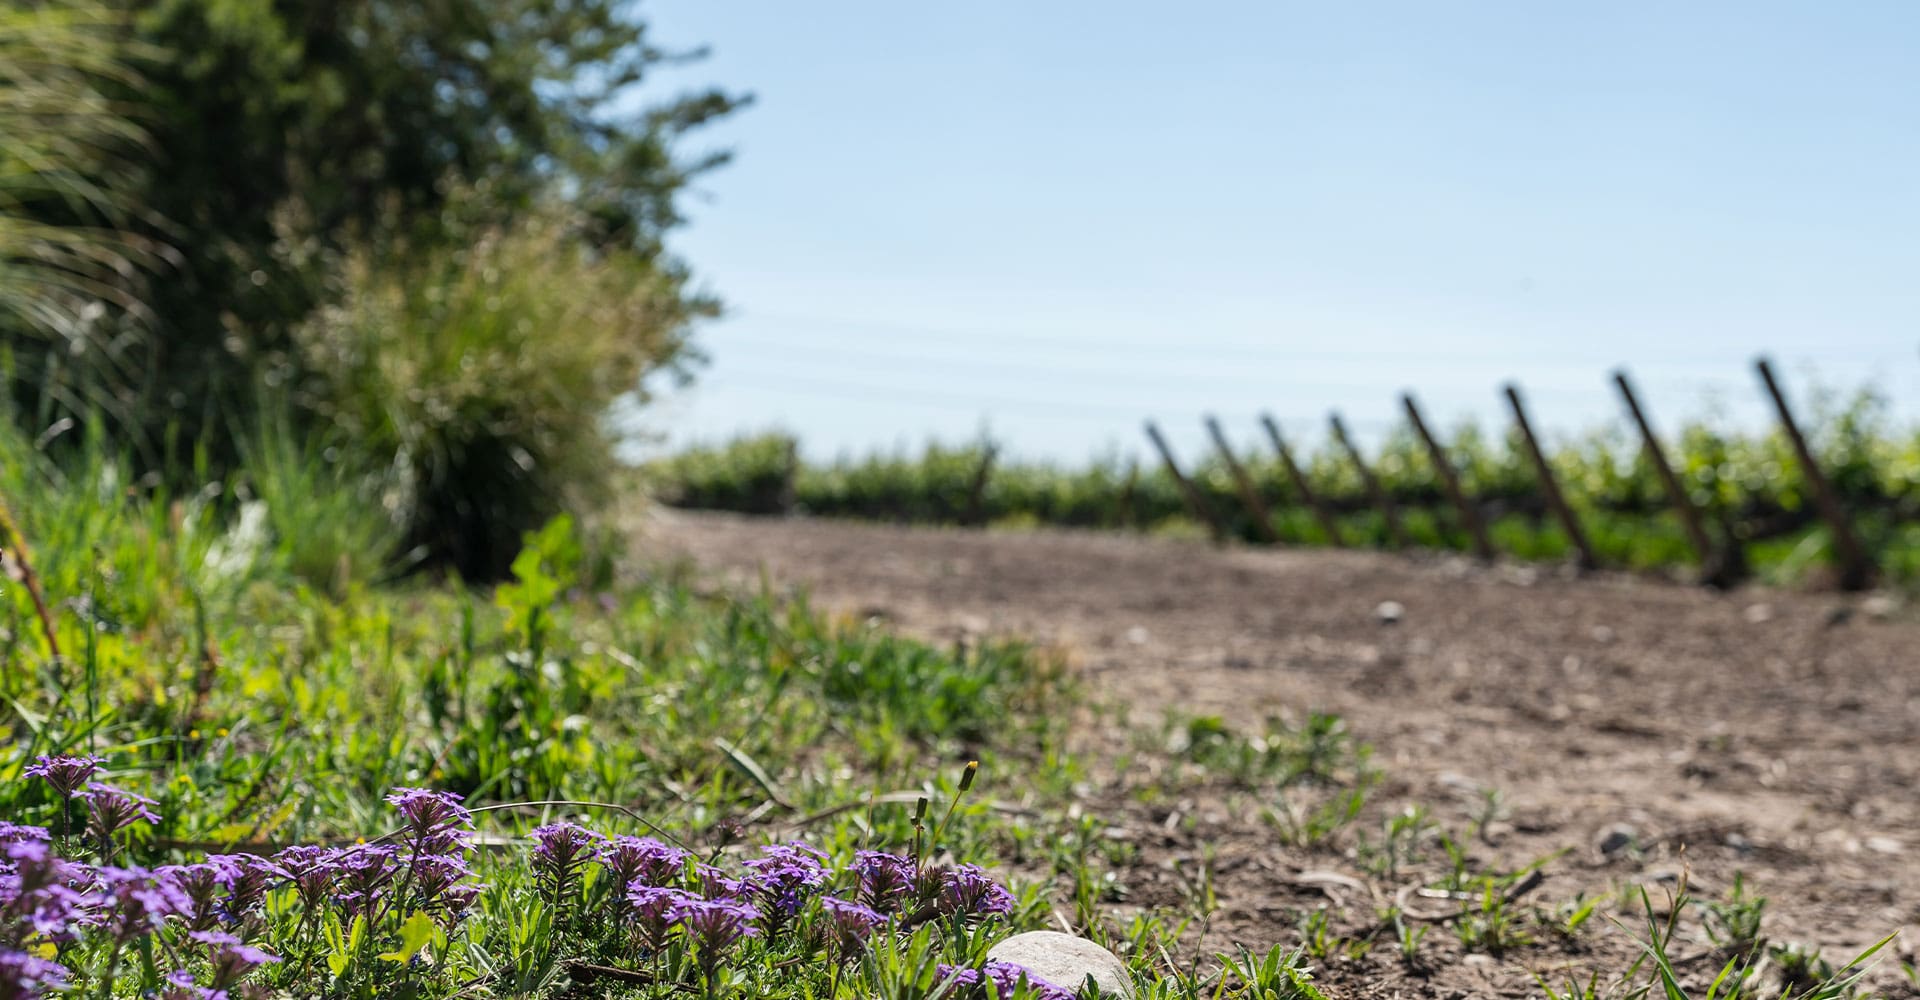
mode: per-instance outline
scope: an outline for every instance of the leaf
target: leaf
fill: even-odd
[[[324,935],[328,946],[327,965],[334,977],[339,978],[350,964],[351,958],[347,944],[343,936],[337,918],[329,915],[324,925]]]
[[[383,960],[399,963],[409,962],[435,940],[439,933],[439,927],[426,912],[416,911],[400,927],[400,947],[394,951],[383,953],[377,956]]]

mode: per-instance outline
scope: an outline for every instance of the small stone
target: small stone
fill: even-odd
[[[1760,624],[1770,621],[1774,616],[1774,611],[1771,605],[1766,603],[1757,603],[1748,606],[1743,613],[1744,620],[1751,624]]]
[[[1087,939],[1055,931],[1033,931],[1012,936],[995,945],[988,953],[987,960],[1013,963],[1062,988],[1077,992],[1090,977],[1104,995],[1129,1000],[1135,996],[1131,980],[1123,962],[1111,952]]]
[[[1894,597],[1886,594],[1876,594],[1866,598],[1860,602],[1860,610],[1867,618],[1877,621],[1885,621],[1893,617],[1899,606],[1898,600]]]
[[[1383,625],[1394,625],[1401,621],[1405,612],[1404,606],[1396,601],[1389,600],[1379,603],[1374,610],[1373,614],[1376,621]]]
[[[1633,826],[1626,823],[1615,823],[1602,830],[1596,842],[1597,849],[1603,856],[1611,857],[1628,849],[1636,843],[1639,831]]]
[[[1875,852],[1889,855],[1902,853],[1904,847],[1902,843],[1894,838],[1883,836],[1870,836],[1864,841],[1864,845],[1867,849]]]
[[[1128,629],[1125,634],[1125,638],[1128,643],[1134,645],[1145,645],[1149,639],[1149,632],[1145,627],[1135,626]]]

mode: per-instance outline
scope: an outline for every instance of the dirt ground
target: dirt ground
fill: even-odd
[[[999,533],[665,512],[650,514],[641,534],[650,556],[690,559],[717,580],[804,587],[820,605],[935,639],[1017,634],[1064,649],[1100,696],[1128,703],[1137,722],[1171,709],[1255,726],[1268,715],[1322,709],[1343,715],[1390,777],[1379,798],[1429,804],[1438,820],[1459,825],[1498,789],[1502,811],[1473,847],[1487,865],[1522,865],[1562,850],[1526,902],[1540,904],[1649,884],[1658,898],[1683,870],[1697,897],[1719,898],[1739,872],[1765,898],[1769,938],[1818,944],[1837,963],[1891,930],[1903,937],[1869,980],[1883,995],[1917,994],[1899,967],[1920,940],[1920,615],[1896,598],[1746,589],[1724,594],[1662,581],[1412,555],[1207,547],[1202,543],[1065,532]],[[1418,876],[1381,885],[1332,852],[1304,853],[1279,846],[1270,826],[1238,813],[1227,799],[1198,794],[1191,801],[1147,807],[1118,794],[1093,805],[1140,849],[1124,879],[1127,906],[1175,906],[1192,895],[1194,865],[1209,852],[1220,906],[1197,943],[1202,952],[1296,942],[1301,912],[1328,905],[1338,927],[1356,934]],[[1562,969],[1623,969],[1636,952],[1628,934],[1595,918],[1591,934],[1566,942],[1536,930],[1536,944],[1492,956],[1465,953],[1440,926],[1425,938],[1435,960],[1409,969],[1386,938],[1363,959],[1328,963],[1321,974],[1336,994],[1372,996],[1542,996],[1535,974],[1559,981]],[[1703,985],[1721,962],[1695,930],[1685,934],[1683,972]],[[1382,622],[1383,601],[1403,607],[1397,623]]]

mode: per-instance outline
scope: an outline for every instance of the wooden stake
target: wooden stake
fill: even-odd
[[[1251,478],[1235,454],[1215,416],[1209,415],[1204,420],[1217,450],[1226,464],[1235,483],[1237,491],[1248,512],[1253,518],[1256,532],[1262,541],[1269,544],[1277,543],[1278,539],[1273,528],[1270,512]]]
[[[1496,556],[1480,515],[1465,495],[1451,461],[1427,427],[1411,394],[1403,394],[1402,403],[1414,429],[1426,446],[1432,463],[1470,536],[1475,553],[1481,560],[1490,561]]]
[[[1197,488],[1180,469],[1172,452],[1158,428],[1151,420],[1145,423],[1145,431],[1159,453],[1167,472],[1174,478],[1191,512],[1207,524],[1216,543],[1224,543],[1228,536],[1225,524]]]
[[[785,447],[785,475],[776,502],[778,514],[792,515],[797,505],[797,483],[801,470],[797,438],[788,438]]]
[[[1122,526],[1130,530],[1137,530],[1137,513],[1136,509],[1139,474],[1139,464],[1137,460],[1129,459],[1127,474],[1123,484],[1120,499]]]
[[[990,441],[984,445],[981,459],[970,485],[967,505],[964,515],[966,525],[978,527],[984,523],[984,494],[997,453],[997,445]]]
[[[1840,586],[1847,590],[1861,590],[1871,584],[1875,566],[1856,536],[1849,520],[1830,482],[1820,468],[1800,430],[1765,358],[1756,360],[1755,366],[1766,390],[1773,402],[1808,483],[1812,486],[1818,506],[1833,535],[1835,552],[1841,562]]]
[[[1598,568],[1598,561],[1578,520],[1558,486],[1550,466],[1532,430],[1517,386],[1509,383],[1504,389],[1529,456],[1537,472],[1543,493],[1566,534],[1578,552],[1578,565],[1584,571]]]
[[[1641,435],[1645,452],[1668,493],[1671,506],[1681,521],[1685,532],[1702,566],[1709,574],[1717,561],[1714,547],[1702,526],[1700,514],[1666,458],[1656,435],[1639,403],[1625,372],[1621,370],[1614,373],[1614,381]]]
[[[1364,458],[1349,437],[1338,413],[1332,413],[1330,417],[1330,424],[1335,438],[1353,462],[1358,474],[1374,505],[1383,517],[1391,543],[1396,548],[1406,548],[1408,543],[1401,526],[1393,503],[1372,473]]]
[[[1262,414],[1261,421],[1272,445],[1279,456],[1291,483],[1303,502],[1312,510],[1324,532],[1334,547],[1344,547],[1344,542],[1336,519],[1312,488],[1307,478],[1295,462],[1275,420],[1269,414]]]

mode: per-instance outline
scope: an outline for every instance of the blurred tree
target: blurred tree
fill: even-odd
[[[211,443],[217,458],[240,416],[253,414],[258,379],[298,377],[292,333],[329,294],[333,271],[347,246],[420,246],[512,219],[538,200],[558,196],[596,222],[582,232],[597,252],[632,256],[669,278],[686,308],[668,321],[683,323],[708,307],[663,248],[663,235],[680,220],[675,201],[694,176],[725,161],[724,152],[685,158],[676,147],[684,134],[743,105],[747,97],[710,89],[644,107],[632,93],[652,71],[702,54],[661,50],[626,0],[129,0],[130,38],[144,46],[141,81],[91,74],[89,82],[119,88],[125,119],[140,123],[149,172],[119,184],[140,213],[117,220],[129,239],[169,243],[182,255],[142,296],[153,318],[152,335],[96,337],[89,350],[116,349],[124,377],[94,388],[112,395],[137,439]],[[44,383],[46,338],[31,340],[8,331],[8,345],[28,359],[17,387],[36,393]],[[446,207],[455,188],[483,195],[461,198],[457,218]],[[71,212],[43,200],[17,207]]]

